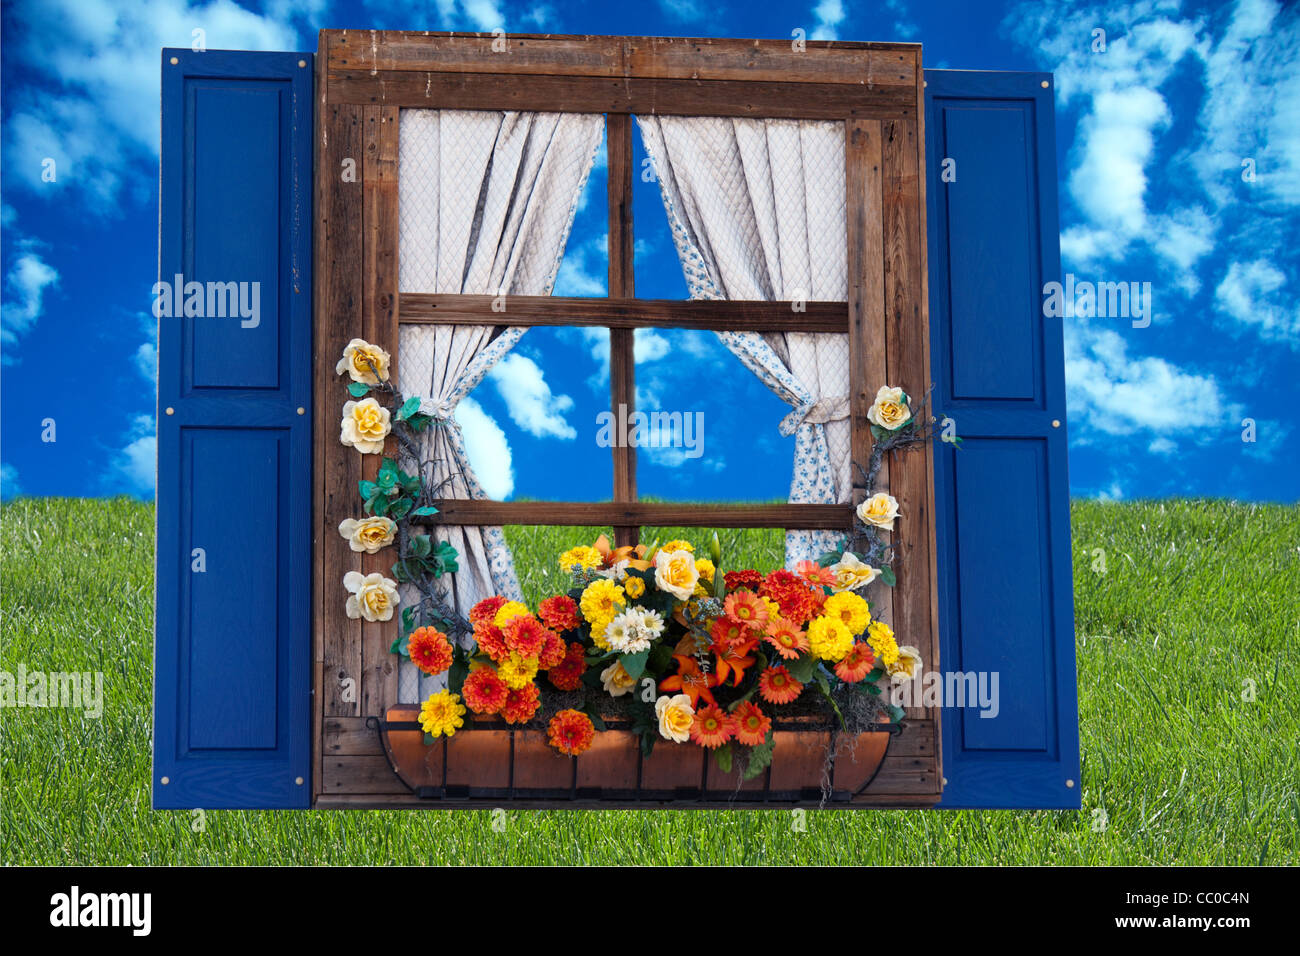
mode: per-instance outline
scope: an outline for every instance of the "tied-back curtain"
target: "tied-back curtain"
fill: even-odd
[[[604,118],[598,114],[424,110],[401,111],[399,147],[399,292],[501,295],[531,295],[550,295],[578,203],[601,141]],[[436,419],[421,440],[425,479],[439,498],[487,498],[468,461],[464,439],[453,415],[459,403],[527,331],[522,327],[402,325],[400,330],[399,357],[402,390],[422,397],[421,410]],[[435,526],[434,538],[449,541],[459,552],[459,570],[450,580],[451,599],[463,617],[478,600],[496,594],[523,600],[512,559],[500,527]],[[403,663],[399,691],[402,702],[416,701],[443,682],[423,677],[409,661]],[[408,585],[402,589],[403,604],[419,599],[417,590]]]
[[[847,274],[844,125],[840,122],[664,116],[637,119],[661,192],[691,299],[842,301],[847,299]],[[794,467],[789,499],[790,503],[846,503],[852,496],[849,402],[849,350],[847,333],[789,333],[719,332],[719,339],[765,384],[794,409],[778,425],[782,435],[795,435]],[[786,543],[786,564],[817,557],[835,547],[841,536],[830,531],[789,531]],[[799,325],[799,312],[791,312],[791,328]]]

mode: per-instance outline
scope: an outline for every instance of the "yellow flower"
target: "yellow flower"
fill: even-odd
[[[463,719],[466,709],[460,702],[460,696],[445,690],[430,695],[422,706],[419,720],[424,731],[435,737],[445,734],[449,737],[454,735],[457,729],[463,726]]]
[[[538,661],[536,657],[523,657],[512,651],[507,659],[499,663],[497,670],[498,675],[508,688],[516,690],[521,689],[533,681],[537,673]]]
[[[661,737],[679,743],[686,743],[690,738],[690,729],[694,720],[694,710],[687,694],[679,694],[671,697],[661,696],[656,700],[655,709]]]
[[[871,621],[870,609],[866,601],[859,596],[850,592],[840,592],[827,598],[824,605],[824,614],[841,620],[854,636],[861,634]]]
[[[686,551],[692,553],[694,552],[693,545],[687,541],[680,539],[674,539],[661,546],[658,550],[665,551]]]
[[[493,619],[493,623],[496,627],[501,628],[512,618],[530,613],[526,605],[516,601],[508,601],[500,607]]]
[[[593,627],[606,625],[618,612],[616,605],[622,605],[625,595],[623,587],[608,579],[600,578],[587,585],[581,596],[579,604],[584,616]]]
[[[382,406],[373,398],[367,398],[361,401],[348,401],[343,407],[340,438],[342,444],[354,447],[363,454],[374,454],[383,452],[385,439],[391,430],[390,411]]]
[[[887,670],[899,661],[900,651],[891,628],[882,621],[873,621],[868,629],[868,642],[875,653],[877,659]]]
[[[340,523],[338,529],[340,534],[348,540],[352,551],[357,552],[363,551],[372,554],[393,543],[397,527],[396,523],[390,518],[377,516],[360,519],[347,518]]]
[[[709,596],[710,592],[704,585],[703,581],[697,581],[692,593],[692,597],[697,598]]]
[[[880,571],[863,562],[851,552],[846,551],[838,562],[830,567],[835,579],[835,583],[832,587],[833,592],[855,590],[870,584],[879,575]]]
[[[602,565],[602,557],[599,551],[593,547],[584,545],[576,547],[565,552],[560,557],[559,562],[561,570],[567,572],[576,566],[586,569],[597,568]]]
[[[707,582],[712,583],[716,569],[714,563],[708,559],[696,559],[695,564],[696,570],[700,578]]]
[[[635,599],[641,597],[645,591],[645,585],[644,580],[638,577],[629,575],[622,584],[628,597]]]
[[[604,651],[608,651],[612,649],[610,644],[606,637],[606,630],[613,618],[596,623],[591,623],[591,638],[596,647]]]
[[[390,355],[387,351],[360,338],[353,338],[345,348],[342,359],[336,365],[336,374],[348,373],[354,382],[362,382],[372,385],[389,378]]]
[[[655,582],[658,588],[671,594],[680,600],[685,601],[691,598],[699,577],[692,555],[689,551],[679,550],[659,549],[655,556],[656,575]]]
[[[864,523],[887,530],[892,530],[899,515],[898,501],[891,495],[881,492],[863,500],[858,506],[856,512],[860,520]]]
[[[636,685],[636,679],[631,677],[621,663],[617,660],[602,672],[600,676],[604,690],[612,697],[619,697],[630,692]]]
[[[343,578],[344,587],[351,593],[346,602],[346,614],[351,619],[361,618],[369,622],[390,620],[399,602],[395,581],[386,577],[378,571],[364,576],[360,572],[350,571]]]
[[[845,657],[854,645],[854,637],[842,620],[824,615],[818,617],[811,622],[808,629],[808,636],[811,653],[820,659],[835,662]]]
[[[774,621],[782,618],[782,612],[779,604],[767,597],[759,598],[766,604],[769,614],[769,621]]]
[[[898,656],[895,664],[885,666],[893,684],[905,683],[913,679],[920,674],[923,668],[923,662],[918,649],[912,646],[898,647]]]
[[[902,388],[882,386],[878,391],[874,402],[867,414],[869,421],[885,430],[894,431],[911,421],[912,415]]]

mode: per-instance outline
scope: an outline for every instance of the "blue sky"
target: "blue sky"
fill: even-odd
[[[4,495],[152,495],[155,342],[150,291],[156,272],[159,47],[190,46],[197,27],[210,49],[312,50],[321,26],[575,33],[789,37],[799,27],[811,38],[921,41],[927,67],[1055,71],[1063,266],[1081,279],[1150,281],[1155,313],[1147,329],[1114,319],[1066,319],[1071,491],[1085,497],[1134,498],[1189,494],[1293,502],[1300,488],[1295,411],[1300,402],[1300,74],[1300,13],[1270,0],[1215,4],[1146,1],[1092,6],[1066,2],[914,4],[839,0],[752,3],[735,0],[648,0],[642,3],[481,0],[402,2],[105,0],[4,3],[0,281],[0,474]],[[595,447],[596,415],[608,404],[604,346],[579,329],[535,330],[526,334],[515,354],[460,410],[476,465],[490,492],[518,497],[602,498],[610,487],[609,451]],[[638,382],[647,407],[706,411],[703,457],[643,451],[639,482],[645,495],[726,499],[778,498],[788,491],[791,445],[775,428],[786,409],[706,333],[644,333],[638,343]],[[637,183],[637,293],[649,297],[684,297],[685,290],[654,183]],[[577,219],[556,292],[597,296],[604,293],[604,169],[597,167]],[[43,180],[44,160],[54,159],[55,181]],[[1242,441],[1246,418],[1253,420],[1255,442]],[[1097,28],[1105,31],[1106,50],[1094,51]]]

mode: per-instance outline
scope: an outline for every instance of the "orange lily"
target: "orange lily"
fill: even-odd
[[[745,669],[756,662],[756,657],[748,655],[757,645],[757,641],[752,639],[735,645],[714,643],[710,649],[715,653],[717,662],[716,671],[719,684],[724,682],[729,674],[733,675],[733,686],[739,686],[744,676]]]
[[[629,567],[642,571],[647,570],[653,565],[645,559],[645,546],[639,544],[635,546],[623,546],[611,549],[607,535],[601,534],[592,545],[601,554],[603,566],[610,567],[620,561],[625,560],[629,562]]]
[[[678,673],[662,679],[659,686],[661,691],[677,692],[684,693],[690,697],[693,708],[698,710],[701,697],[711,705],[717,704],[710,689],[719,685],[722,681],[716,673],[702,673],[695,658],[689,656],[674,654],[673,656],[678,663]]]

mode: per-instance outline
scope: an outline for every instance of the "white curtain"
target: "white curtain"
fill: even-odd
[[[846,301],[847,277],[844,125],[840,122],[667,116],[636,119],[658,180],[691,299]],[[782,333],[718,332],[723,343],[777,395],[794,408],[778,425],[781,434],[796,436],[790,503],[846,503],[852,499],[848,334],[788,331]],[[787,566],[835,548],[841,536],[829,531],[790,531],[786,543]],[[791,329],[798,329],[799,313],[791,311]]]
[[[400,122],[399,177],[399,292],[505,295],[548,295],[552,290],[576,209],[601,141],[604,118],[599,114],[420,110],[402,110]],[[469,463],[463,438],[453,418],[457,405],[527,331],[521,327],[403,325],[399,334],[400,383],[404,393],[423,397],[422,410],[436,418],[423,438],[423,457],[435,462],[424,471],[440,498],[487,498]],[[435,539],[449,541],[459,552],[459,569],[450,582],[453,601],[463,616],[478,600],[496,593],[522,600],[511,556],[500,527],[436,526]],[[400,700],[407,702],[420,699],[444,681],[426,678],[407,660],[400,675]],[[419,593],[409,586],[403,589],[403,601],[414,600]]]

